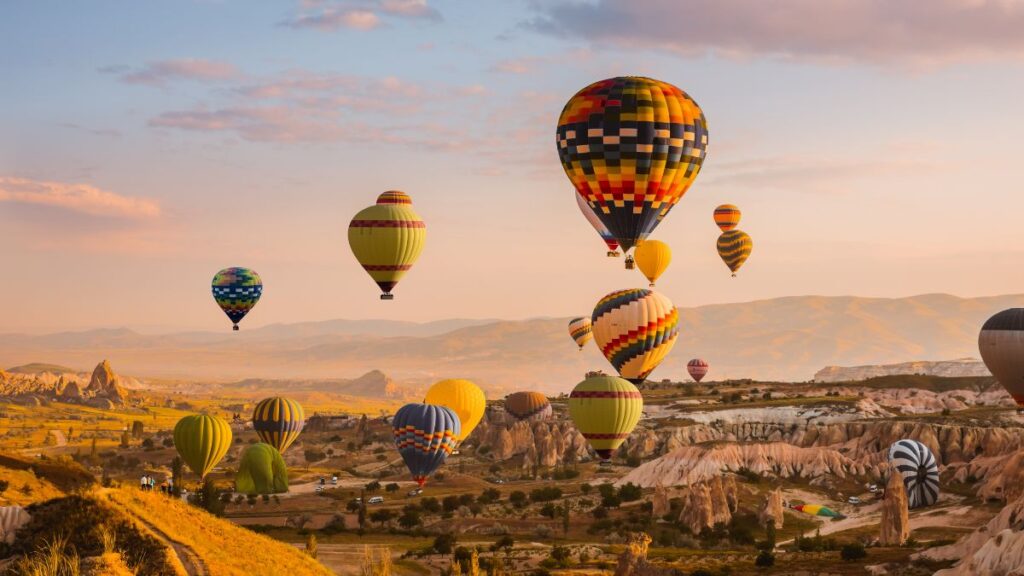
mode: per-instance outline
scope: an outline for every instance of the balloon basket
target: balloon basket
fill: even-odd
[[[630,270],[636,269],[635,268],[635,263],[634,259],[630,256],[626,258],[625,263],[625,269]]]
[[[620,253],[616,251],[608,251],[607,253],[607,257],[612,258],[616,258],[620,256]]]
[[[385,294],[381,294],[380,299],[383,300],[393,300],[394,298],[393,294],[387,293],[383,293]]]
[[[654,284],[653,282],[649,284],[650,289],[655,287],[655,282]]]
[[[239,326],[234,324],[232,330],[235,331],[239,331]]]
[[[736,273],[732,273],[731,276],[732,277],[734,278],[737,277]]]

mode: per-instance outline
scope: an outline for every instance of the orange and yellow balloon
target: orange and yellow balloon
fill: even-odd
[[[650,281],[650,287],[654,287],[657,280],[667,268],[671,262],[672,255],[670,247],[666,243],[656,240],[642,240],[637,246],[635,250],[635,261],[637,266],[644,275]]]
[[[731,230],[722,233],[718,239],[717,244],[717,250],[724,263],[727,265],[732,272],[732,276],[736,277],[736,273],[749,257],[752,251],[753,243],[749,235],[740,230]]]
[[[593,337],[592,328],[592,322],[590,318],[586,317],[579,317],[571,319],[568,326],[569,333],[578,346],[580,351],[582,351],[586,343],[590,341]]]
[[[425,224],[412,207],[412,201],[408,195],[399,191],[387,191],[378,197],[376,204],[359,212],[350,223],[348,233],[350,247],[357,260],[382,290],[381,300],[393,300],[391,292],[395,286],[416,262],[424,247],[426,235]]]
[[[737,206],[730,204],[723,204],[715,208],[714,213],[714,220],[717,226],[724,232],[732,230],[738,225],[741,217],[741,211]]]

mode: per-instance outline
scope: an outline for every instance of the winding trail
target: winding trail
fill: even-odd
[[[209,572],[205,563],[200,555],[188,545],[176,540],[145,518],[132,512],[127,506],[118,506],[118,508],[142,525],[163,545],[172,551],[181,565],[189,576],[207,576]],[[111,489],[102,489],[101,493],[107,492]]]

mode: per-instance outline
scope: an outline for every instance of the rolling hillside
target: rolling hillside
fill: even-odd
[[[386,321],[375,331],[373,322],[330,321],[313,325],[275,326],[232,333],[198,333],[144,335],[123,329],[36,336],[0,335],[0,365],[10,366],[40,361],[86,366],[98,357],[108,358],[126,373],[140,376],[237,381],[249,378],[286,379],[352,379],[373,370],[381,370],[401,384],[417,387],[441,377],[469,377],[497,392],[531,387],[553,392],[569,390],[587,370],[610,368],[595,346],[578,353],[566,332],[567,318],[511,321],[465,321],[437,322],[415,328]],[[808,380],[825,365],[853,366],[896,363],[914,360],[945,360],[976,355],[976,334],[982,322],[995,311],[1024,304],[1024,295],[971,298],[932,294],[898,299],[801,296],[734,304],[710,305],[682,310],[682,335],[677,347],[652,378],[685,379],[685,361],[699,355],[711,363],[710,379],[754,377],[759,379]]]

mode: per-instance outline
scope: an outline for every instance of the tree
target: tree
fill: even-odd
[[[450,533],[442,533],[435,538],[433,543],[432,548],[436,553],[444,555],[451,554],[457,542],[456,537]]]
[[[436,498],[432,497],[425,497],[421,499],[420,504],[423,510],[428,513],[437,513],[441,511],[441,504]]]
[[[6,491],[9,487],[9,481],[5,480],[0,480],[0,494],[1,494]]]
[[[94,436],[91,441],[90,452],[90,459],[94,459],[97,455],[97,440]]]
[[[516,490],[509,494],[509,502],[516,508],[523,508],[527,503],[527,496],[524,492]]]
[[[367,515],[366,504],[365,491],[361,491],[359,501],[358,518],[359,532],[361,536],[365,526],[366,517]]]
[[[130,440],[131,436],[127,430],[122,432],[120,440],[120,448],[128,448],[130,445]]]
[[[398,491],[400,487],[397,483],[391,482],[393,483],[390,483],[385,486],[385,490],[390,493],[390,492],[394,492]]]
[[[459,508],[460,504],[459,498],[456,496],[446,496],[442,501],[442,505],[444,512],[448,513],[453,512]]]
[[[420,525],[422,522],[420,515],[420,511],[419,507],[412,505],[408,505],[403,508],[402,514],[398,519],[398,523],[404,528],[410,530]]]
[[[377,522],[382,529],[385,523],[389,523],[395,517],[395,513],[390,509],[381,509],[373,511],[369,516],[369,519],[373,522]]]
[[[381,489],[381,483],[375,480],[370,482],[365,485],[365,490],[369,492],[375,492]]]
[[[136,420],[132,422],[131,430],[131,436],[137,439],[143,435],[144,431],[144,426],[142,421]]]
[[[501,496],[500,490],[493,488],[485,488],[482,493],[477,499],[481,504],[488,504],[499,501]]]
[[[172,477],[172,482],[174,486],[175,494],[180,493],[180,484],[182,476],[184,464],[182,460],[179,456],[175,456],[171,463]]]
[[[514,546],[515,542],[512,536],[507,534],[502,536],[489,547],[492,552],[497,552],[500,550],[504,550],[507,555]]]
[[[207,478],[202,484],[200,496],[201,498],[201,506],[210,513],[216,516],[223,516],[225,506],[219,497],[220,491],[211,479]]]
[[[864,545],[858,542],[853,543],[844,545],[841,550],[841,558],[846,561],[853,561],[865,558],[868,555]]]
[[[628,502],[640,499],[642,495],[642,491],[641,487],[629,482],[620,487],[618,491],[618,498],[623,502]]]
[[[588,483],[583,483],[580,486],[581,493],[585,495],[589,494],[592,490],[592,485]]]
[[[608,496],[604,496],[602,499],[602,506],[606,508],[617,508],[620,506],[621,502],[620,498],[616,495],[612,495]]]
[[[758,567],[770,567],[774,565],[775,560],[775,556],[771,551],[767,550],[762,550],[758,555],[755,560],[755,565]]]
[[[563,535],[567,535],[570,527],[570,508],[568,502],[563,502],[563,505],[561,506],[562,516],[562,521]]]
[[[567,567],[570,557],[570,553],[568,549],[563,546],[555,545],[550,552],[550,558],[556,562],[559,567]]]
[[[316,537],[314,533],[310,532],[307,538],[305,547],[305,551],[311,558],[316,559],[318,546]]]

